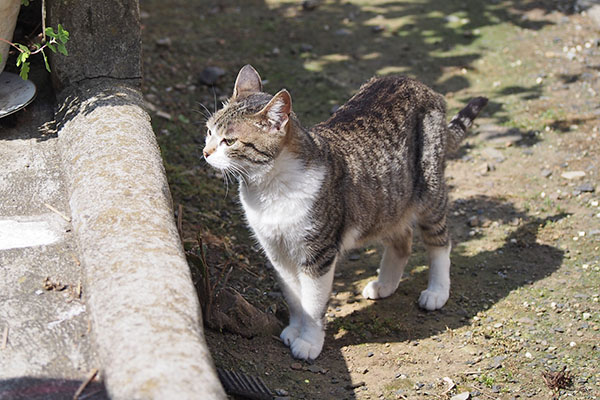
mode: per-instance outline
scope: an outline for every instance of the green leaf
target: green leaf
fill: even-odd
[[[16,46],[22,51],[20,52],[26,53],[30,53],[30,52],[29,48],[21,44],[17,43],[16,42]]]
[[[29,64],[30,66],[29,62],[24,62],[21,67],[20,73],[20,77],[24,80],[27,80],[28,78],[28,74],[30,69]]]
[[[41,52],[43,57],[46,69],[48,72],[52,72],[51,71],[48,61],[47,57],[44,51],[42,50]]]
[[[16,65],[18,67],[22,64],[24,64],[27,59],[30,55],[30,53],[28,52],[22,52],[24,53],[20,53],[17,58]]]
[[[58,52],[59,52],[67,57],[68,53],[65,46],[61,43],[57,43]]]
[[[29,6],[30,2],[29,0],[21,0],[21,4],[24,6]]]
[[[63,28],[61,24],[58,24],[58,39],[64,44],[66,44],[69,39],[69,32]]]
[[[57,38],[58,35],[55,33],[52,27],[46,27],[45,32],[46,35],[52,38]]]
[[[56,53],[57,51],[57,50],[54,44],[49,42],[48,44],[47,42],[47,46],[52,52]]]

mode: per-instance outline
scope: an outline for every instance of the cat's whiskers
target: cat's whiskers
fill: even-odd
[[[207,120],[214,115],[210,111],[203,103],[197,102],[206,112],[207,113],[205,113],[200,110],[193,110],[196,111],[201,112],[206,118]]]
[[[247,179],[249,175],[248,171],[243,167],[243,166],[235,164],[231,164],[230,168],[233,172],[237,174],[237,176],[243,180],[246,185],[248,183]]]

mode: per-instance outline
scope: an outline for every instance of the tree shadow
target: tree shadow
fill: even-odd
[[[529,216],[516,210],[511,204],[490,197],[478,197],[466,200],[457,200],[452,207],[459,215],[450,218],[453,242],[451,277],[452,281],[451,296],[445,307],[436,312],[426,312],[420,309],[416,303],[419,293],[427,287],[427,271],[421,266],[426,264],[424,248],[416,243],[404,277],[396,293],[388,298],[376,301],[369,301],[368,305],[346,316],[337,318],[329,325],[328,338],[337,347],[368,342],[398,342],[422,339],[443,332],[448,328],[455,329],[469,324],[470,318],[487,309],[520,287],[527,286],[550,275],[560,267],[564,255],[563,251],[553,246],[538,242],[538,231],[544,224],[558,221],[567,215],[562,214],[541,218]],[[507,224],[518,226],[507,235],[501,247],[483,249],[473,254],[467,251],[465,243],[471,240],[485,238],[487,234],[485,229],[479,229],[472,233],[466,222],[467,217],[459,214],[467,209],[472,215],[484,215],[494,229]],[[354,281],[376,276],[374,265],[375,260],[370,260],[371,268],[353,271],[351,262],[344,263],[340,269],[344,271],[342,281],[336,283],[336,291],[360,292]],[[378,334],[369,331],[369,325],[376,326]]]

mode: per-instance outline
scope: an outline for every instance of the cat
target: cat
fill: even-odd
[[[212,167],[238,176],[240,198],[247,221],[277,273],[290,312],[289,323],[280,336],[296,359],[313,360],[320,354],[324,341],[324,315],[331,291],[335,265],[346,251],[374,240],[380,240],[385,247],[377,279],[368,283],[361,294],[368,299],[387,298],[397,289],[411,250],[413,226],[419,226],[429,259],[429,279],[427,289],[421,292],[418,303],[425,310],[441,309],[450,295],[450,242],[447,225],[448,198],[444,178],[446,155],[458,147],[472,121],[488,101],[483,97],[476,97],[447,124],[445,115],[446,103],[442,96],[418,81],[404,77],[390,76],[373,78],[327,120],[308,130],[303,128],[293,111],[290,93],[285,88],[273,96],[262,91],[262,79],[252,66],[246,65],[239,71],[231,98],[207,122],[207,135],[203,155]]]

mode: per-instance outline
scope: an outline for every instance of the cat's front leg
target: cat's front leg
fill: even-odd
[[[299,275],[303,316],[300,334],[293,342],[291,346],[292,353],[295,358],[307,360],[312,360],[318,357],[323,347],[325,335],[324,326],[324,315],[331,291],[334,273],[335,261],[328,268],[327,272],[319,276],[302,271]]]
[[[297,268],[289,267],[285,267],[274,262],[273,264],[279,276],[280,285],[289,309],[289,325],[281,332],[280,337],[286,346],[290,346],[300,334],[303,317],[303,311],[301,301],[300,282],[299,277],[297,272]]]

